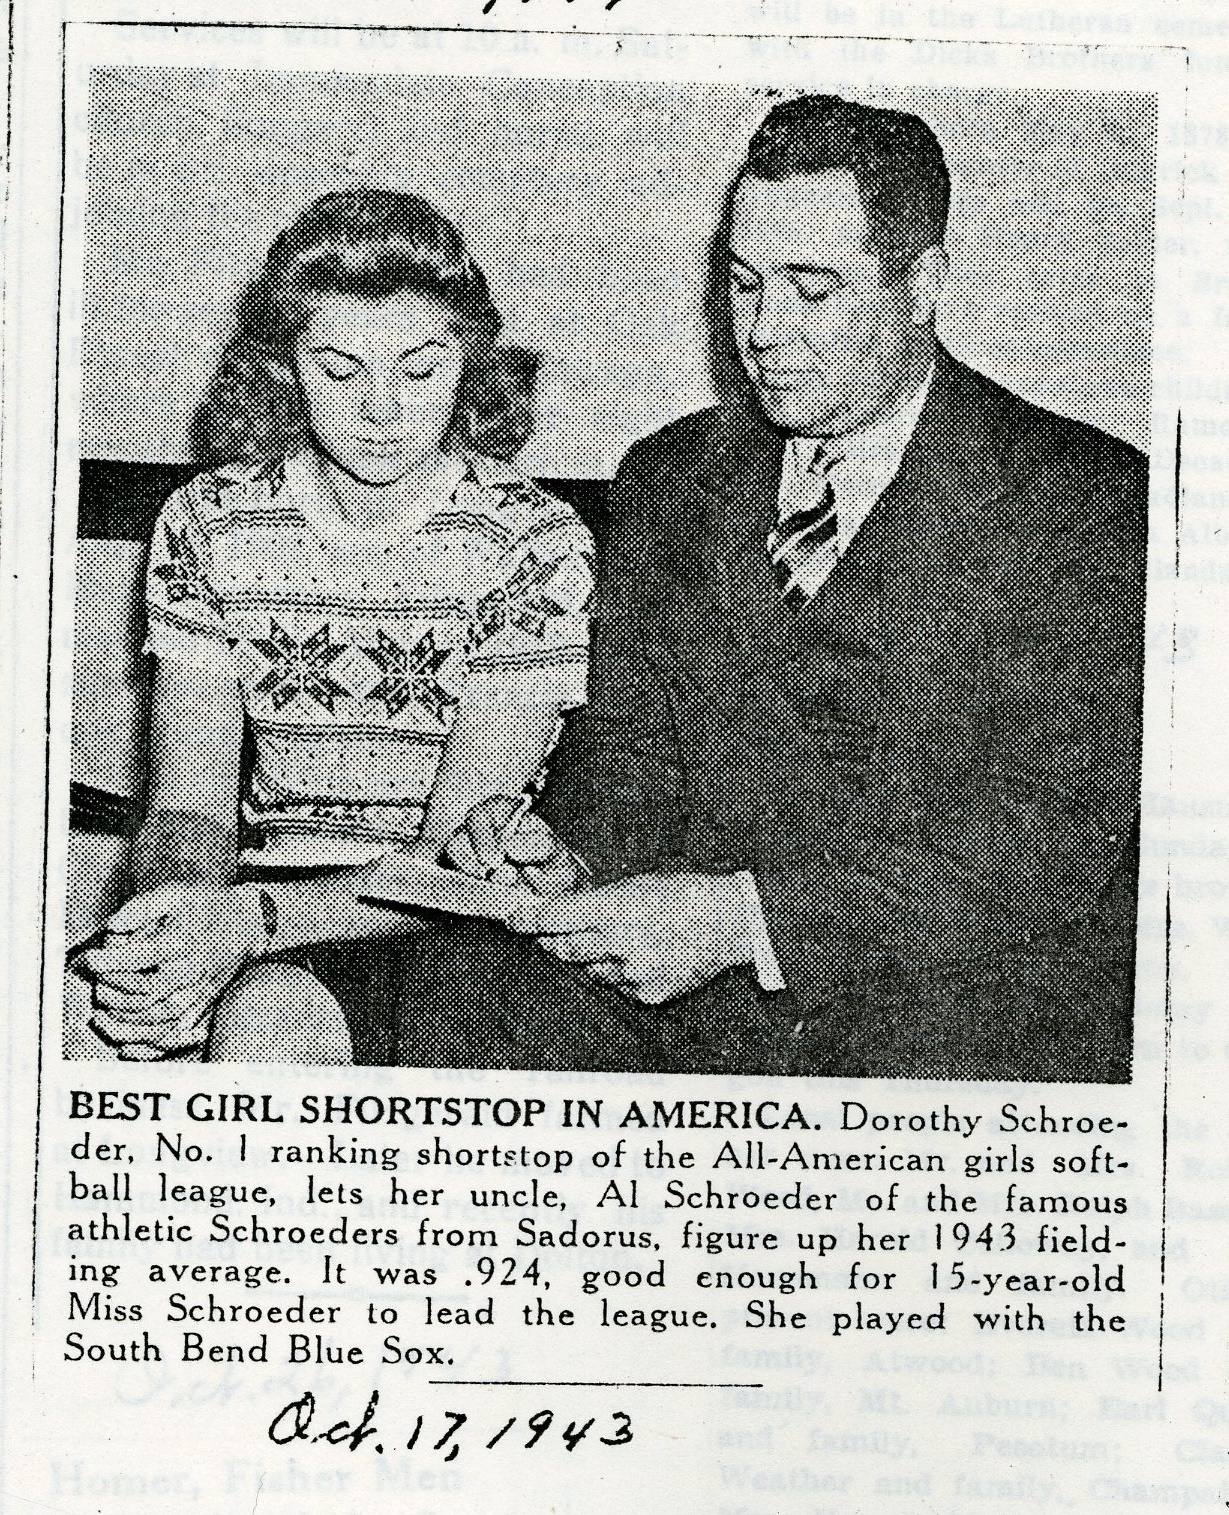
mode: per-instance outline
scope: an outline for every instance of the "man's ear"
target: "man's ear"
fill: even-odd
[[[911,304],[911,319],[916,326],[930,325],[934,321],[937,305],[945,285],[949,264],[948,256],[944,247],[936,245],[926,249],[916,257],[910,268],[908,276]]]

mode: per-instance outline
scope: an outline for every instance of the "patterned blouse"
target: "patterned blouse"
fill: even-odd
[[[358,529],[340,517],[321,484],[313,455],[302,451],[282,465],[238,465],[201,474],[168,499],[154,532],[147,584],[148,652],[238,677],[255,755],[241,810],[258,848],[250,860],[281,867],[361,862],[416,837],[458,705],[471,698],[565,709],[584,702],[593,560],[591,538],[570,509],[503,465],[478,456],[448,459],[435,494],[395,526]]]

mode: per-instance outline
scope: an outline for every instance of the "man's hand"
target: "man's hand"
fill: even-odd
[[[444,857],[453,867],[480,878],[488,878],[497,883],[526,886],[538,894],[550,896],[563,894],[583,886],[589,874],[582,860],[569,850],[539,816],[529,813],[513,823],[519,802],[507,796],[494,796],[473,807],[463,826],[444,847]]]
[[[584,965],[591,975],[648,1004],[658,1004],[701,986],[729,968],[753,962],[750,927],[742,894],[732,877],[686,873],[674,875],[641,875],[556,898],[530,902],[518,908],[509,923],[513,930],[537,937],[543,947],[562,960]]]

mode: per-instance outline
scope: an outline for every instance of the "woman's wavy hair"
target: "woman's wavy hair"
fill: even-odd
[[[465,353],[456,407],[446,443],[502,459],[511,458],[531,434],[538,356],[527,349],[498,345],[502,322],[482,272],[468,255],[459,231],[423,197],[383,190],[360,188],[327,192],[308,206],[273,242],[262,275],[251,285],[240,304],[238,332],[225,349],[198,420],[199,449],[211,463],[280,461],[305,444],[309,423],[294,363],[294,345],[321,298],[334,294],[381,302],[406,290],[436,300],[451,313]]]

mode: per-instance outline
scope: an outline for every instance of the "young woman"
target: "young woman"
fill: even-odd
[[[409,916],[361,903],[365,866],[392,849],[412,848],[433,859],[477,800],[521,791],[538,774],[566,708],[584,701],[592,542],[571,511],[507,466],[531,428],[532,355],[497,346],[501,318],[456,229],[420,197],[361,189],[325,194],[275,240],[206,409],[207,432],[220,462],[169,499],[154,532],[148,580],[149,651],[155,656],[149,812],[134,847],[134,898],[111,920],[104,944],[86,956],[100,1028],[130,1057],[158,1057],[207,1042],[210,1059],[387,1062]],[[251,765],[238,806],[244,741]]]

